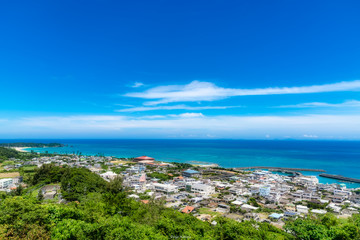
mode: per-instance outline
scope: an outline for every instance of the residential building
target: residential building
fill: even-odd
[[[11,178],[6,178],[4,179],[0,179],[0,188],[4,189],[7,188],[12,184],[13,184],[13,179]]]

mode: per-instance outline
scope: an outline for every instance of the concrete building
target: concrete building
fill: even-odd
[[[200,172],[196,171],[197,170],[187,169],[189,170],[185,170],[182,174],[182,176],[191,178],[192,177],[198,177],[200,176]]]
[[[191,187],[191,192],[203,194],[201,195],[210,195],[215,193],[215,188],[212,186],[205,184],[193,184]]]
[[[270,195],[270,186],[262,186],[264,187],[260,187],[259,190],[259,195],[263,197],[266,197]]]
[[[11,178],[7,178],[3,179],[0,179],[0,188],[8,188],[12,183],[13,185],[13,179]]]
[[[308,214],[309,209],[308,208],[307,206],[299,205],[297,205],[296,208],[297,208],[297,212],[299,213]]]
[[[176,186],[172,184],[168,184],[154,183],[153,185],[155,190],[159,192],[163,192],[169,194],[178,192],[178,190],[177,186]]]

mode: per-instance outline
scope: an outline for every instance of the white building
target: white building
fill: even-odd
[[[178,192],[178,190],[177,186],[172,184],[168,184],[154,183],[153,185],[155,190],[161,192],[168,193],[166,194],[174,193]]]
[[[301,213],[308,214],[308,212],[309,210],[307,206],[299,205],[296,206],[297,212]]]
[[[7,178],[3,179],[0,179],[0,188],[8,188],[9,185],[13,184],[13,179],[11,178]]]
[[[263,197],[266,197],[270,195],[270,186],[262,186],[264,187],[260,187],[259,190],[259,195]]]
[[[110,180],[114,179],[117,175],[117,174],[111,171],[108,171],[102,174],[99,175],[102,177],[102,178]]]
[[[208,195],[215,194],[215,188],[212,186],[204,184],[193,184],[191,187],[191,192],[203,194],[201,195]]]
[[[315,176],[301,176],[303,177],[299,177],[298,180],[301,184],[308,185],[317,185],[319,182],[318,178]]]

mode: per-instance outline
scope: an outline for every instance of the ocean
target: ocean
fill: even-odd
[[[84,155],[100,155],[122,157],[135,157],[145,155],[153,157],[157,160],[169,162],[204,163],[215,163],[222,167],[270,166],[277,167],[323,169],[330,174],[336,174],[354,178],[360,178],[360,141],[310,141],[276,140],[158,140],[133,140],[118,139],[98,140],[82,139],[74,140],[58,139],[46,140],[27,139],[26,142],[57,142],[69,145],[61,148],[37,148],[29,149],[38,152],[74,153],[80,152]],[[325,183],[339,182],[331,179],[319,177],[320,182]],[[347,183],[347,187],[360,187],[360,184]],[[320,173],[312,172],[303,172],[304,175],[317,175]],[[11,140],[11,142],[26,141],[24,140]],[[10,142],[10,140],[1,140],[1,142]]]

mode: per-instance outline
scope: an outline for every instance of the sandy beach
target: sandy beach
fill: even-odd
[[[20,152],[28,152],[26,149],[30,148],[28,147],[11,147],[11,148],[16,150]]]

